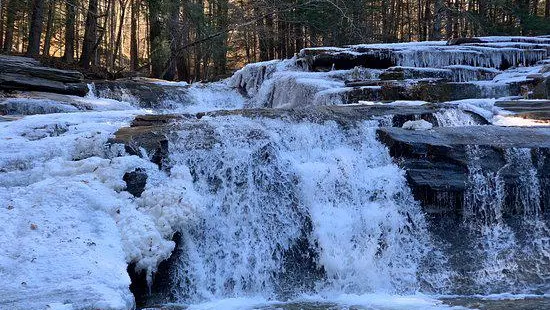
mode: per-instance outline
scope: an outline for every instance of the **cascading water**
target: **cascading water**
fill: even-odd
[[[181,130],[171,146],[171,166],[180,169],[185,166],[193,177],[196,191],[202,195],[203,202],[196,222],[182,233],[181,251],[174,269],[172,293],[178,301],[195,302],[221,298],[259,295],[268,298],[288,298],[303,293],[337,292],[342,293],[413,293],[421,287],[420,269],[422,261],[432,248],[420,207],[411,196],[402,171],[393,163],[387,151],[375,138],[376,122],[364,122],[345,130],[334,122],[297,124],[280,120],[259,119],[255,120],[239,117],[204,118],[196,124],[206,134],[196,137],[192,131]]]
[[[469,176],[467,190],[465,194],[463,216],[463,226],[468,236],[469,244],[454,251],[463,261],[467,256],[471,263],[462,266],[463,272],[455,282],[456,290],[462,293],[486,293],[508,292],[521,293],[543,291],[548,290],[548,279],[546,270],[550,267],[550,248],[548,227],[541,215],[539,178],[533,163],[530,149],[506,149],[504,156],[505,165],[496,171],[488,171],[482,163],[491,151],[478,146],[468,147]],[[519,172],[519,178],[514,180],[505,180],[510,169]]]
[[[439,127],[444,127],[470,126],[480,125],[479,124],[470,113],[463,111],[459,109],[446,109],[439,112],[435,112],[434,115],[437,121]]]

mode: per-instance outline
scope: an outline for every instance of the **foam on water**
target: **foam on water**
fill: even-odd
[[[440,301],[424,295],[415,295],[405,296],[378,294],[365,294],[361,295],[351,294],[341,294],[332,296],[310,295],[304,295],[292,300],[283,302],[279,301],[269,301],[262,298],[230,298],[198,304],[189,305],[187,309],[197,310],[224,309],[256,309],[271,310],[294,309],[346,309],[353,308],[379,310],[415,310],[462,309],[467,309],[460,307],[452,307],[444,304]]]
[[[470,266],[470,273],[467,277],[474,282],[470,288],[477,292],[494,293],[506,291],[519,293],[547,288],[545,271],[550,264],[548,232],[548,227],[541,215],[539,175],[533,163],[531,149],[507,149],[504,154],[505,165],[494,172],[483,167],[483,162],[492,151],[475,146],[468,149],[469,174],[468,185],[464,199],[464,224],[469,234],[474,260]],[[519,174],[519,178],[511,181],[506,179],[507,174],[513,170]]]
[[[264,119],[252,120],[241,117],[219,117],[182,125],[201,129],[204,135],[196,136],[196,131],[181,131],[171,147],[171,165],[187,166],[193,177],[196,191],[202,195],[201,211],[194,226],[182,232],[182,250],[174,274],[173,293],[179,301],[201,301],[230,297],[261,296],[268,299],[285,298],[304,292],[332,292],[362,294],[370,292],[398,293],[415,292],[420,288],[419,265],[431,246],[420,207],[411,196],[402,171],[393,163],[387,151],[375,138],[376,122],[366,122],[346,131],[332,121],[322,124],[289,122]]]
[[[472,115],[464,111],[457,109],[447,109],[440,112],[435,112],[434,115],[437,120],[439,127],[448,127],[469,126],[474,126],[479,124],[472,116]]]

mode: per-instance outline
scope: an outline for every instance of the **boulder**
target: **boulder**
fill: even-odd
[[[140,197],[144,190],[146,185],[147,179],[147,174],[145,170],[141,168],[137,168],[133,171],[124,173],[123,180],[126,184],[126,190],[135,197]]]
[[[125,127],[120,129],[115,133],[115,137],[109,140],[110,143],[120,143],[124,144],[126,152],[133,155],[146,156],[161,169],[169,168],[168,159],[168,141],[174,122],[180,116],[170,115],[163,115],[151,116],[147,115],[145,116],[138,116],[129,127]]]
[[[531,97],[534,99],[550,99],[550,75],[546,77],[537,81],[536,84],[533,88]]]

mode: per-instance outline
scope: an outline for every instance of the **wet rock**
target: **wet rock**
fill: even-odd
[[[19,90],[32,91],[40,91],[83,96],[88,92],[87,86],[83,81],[83,76],[80,72],[56,69],[43,66],[37,61],[31,58],[12,56],[0,56],[0,72],[3,72],[0,76],[0,89],[7,91]]]
[[[138,309],[173,310],[183,310],[183,307],[164,305],[166,301],[160,297],[170,296],[176,298],[170,294],[174,293],[171,289],[171,282],[174,278],[172,274],[173,266],[177,264],[178,258],[182,252],[182,242],[181,233],[176,232],[172,238],[176,245],[171,255],[168,259],[161,262],[158,267],[153,278],[153,283],[147,283],[146,272],[137,270],[135,262],[128,264],[127,271],[131,280],[130,289],[135,298],[136,305]]]
[[[550,100],[512,100],[510,101],[499,101],[495,103],[495,105],[508,111],[514,112],[515,113],[511,116],[543,122],[550,122]]]
[[[144,190],[146,185],[147,179],[147,174],[145,170],[141,168],[136,168],[134,171],[125,173],[122,180],[126,183],[126,190],[135,197],[140,197]]]
[[[93,110],[94,108],[89,101],[82,98],[69,95],[45,92],[23,91],[15,91],[10,93],[0,99],[0,115],[33,115],[38,114],[61,113],[82,111]]]
[[[120,143],[124,144],[126,152],[130,154],[146,157],[158,165],[159,169],[169,168],[168,159],[168,141],[173,123],[178,117],[173,115],[159,115],[157,116],[138,116],[131,125],[130,127],[125,127],[120,129],[115,133],[115,137],[109,140],[110,143]]]
[[[532,98],[535,99],[550,99],[550,76],[545,77],[547,78],[541,79],[539,80],[533,88],[532,91]]]
[[[311,71],[349,70],[357,67],[361,67],[377,69],[386,69],[396,65],[396,63],[391,57],[391,53],[371,54],[361,54],[346,52],[339,52],[337,53],[333,53],[319,54],[312,57],[310,56],[302,60]]]
[[[483,43],[483,41],[481,39],[477,38],[453,38],[447,42],[447,45],[455,45],[468,44],[479,43]]]
[[[450,82],[440,79],[436,80],[417,80],[413,82],[389,80],[382,81],[374,80],[347,82],[348,87],[339,92],[342,98],[343,103],[355,103],[359,101],[381,101],[418,100],[437,103],[442,102],[478,98],[491,98],[517,95],[521,92],[522,83],[506,84],[492,84],[482,85],[475,83],[462,83]]]
[[[453,77],[453,73],[451,69],[428,68],[402,67],[398,67],[400,66],[390,68],[380,75],[380,79],[394,79],[389,77],[402,75],[403,79],[434,79],[446,81],[452,81]]]
[[[386,71],[380,74],[379,78],[382,80],[403,80],[407,77],[405,77],[405,73],[402,71],[386,70]]]
[[[194,114],[182,114],[144,115],[136,117],[129,127],[120,128],[115,134],[115,138],[111,139],[110,143],[122,143],[128,153],[148,158],[162,169],[170,169],[169,152],[170,147],[169,141],[173,139],[183,140],[178,144],[183,150],[192,149],[211,149],[219,140],[214,130],[208,122],[202,121],[203,118],[211,118],[231,116],[241,116],[249,118],[264,118],[281,119],[296,122],[305,121],[323,123],[327,121],[333,121],[345,128],[350,128],[365,120],[378,120],[386,125],[401,126],[407,121],[422,120],[429,122],[434,126],[438,124],[434,113],[457,108],[449,104],[427,104],[423,105],[343,105],[288,109],[258,109],[224,110]]]
[[[402,105],[385,104],[375,105],[348,105],[318,106],[305,108],[285,109],[260,109],[226,110],[209,112],[198,115],[200,117],[208,116],[213,117],[232,115],[238,115],[253,118],[262,117],[269,118],[284,119],[295,122],[307,121],[314,122],[319,122],[334,121],[345,127],[349,127],[360,121],[386,118],[389,117],[390,123],[394,126],[400,127],[407,121],[424,119],[437,127],[437,121],[433,113],[456,108],[449,104]]]
[[[94,82],[96,96],[113,99],[121,101],[128,101],[136,104],[144,108],[171,108],[173,103],[180,105],[188,101],[187,97],[187,91],[186,87],[176,83],[168,83],[153,79],[143,78],[128,78],[124,79],[99,81]]]
[[[427,212],[434,214],[446,214],[451,213],[458,214],[462,212],[463,195],[466,189],[469,171],[468,167],[469,161],[468,148],[475,146],[481,149],[483,157],[479,159],[480,170],[495,173],[505,167],[506,163],[505,153],[507,149],[518,148],[527,148],[532,150],[533,157],[537,163],[538,174],[542,179],[542,184],[550,184],[547,180],[550,175],[550,162],[547,158],[550,154],[550,128],[534,127],[466,126],[468,127],[440,127],[425,131],[412,131],[399,128],[382,128],[377,131],[378,139],[389,148],[390,154],[405,171],[415,198],[421,201]],[[500,172],[507,187],[512,189],[519,186],[521,171],[504,169]],[[512,214],[515,199],[514,190],[508,190],[506,199],[509,209],[505,211]],[[541,202],[544,208],[550,207],[548,199],[543,197]],[[543,191],[549,191],[546,186]]]
[[[395,66],[435,68],[444,68],[451,65],[478,66],[503,70],[517,66],[531,66],[546,58],[550,49],[550,44],[542,38],[533,38],[527,41],[514,41],[514,38],[503,38],[497,42],[484,42],[482,38],[476,38],[458,39],[450,41],[448,45],[443,45],[438,42],[425,42],[419,43],[412,48],[403,44],[376,44],[356,45],[343,48],[324,48],[305,49],[300,52],[299,62],[311,71],[323,71],[351,69],[357,66],[366,68],[379,69],[385,69]]]

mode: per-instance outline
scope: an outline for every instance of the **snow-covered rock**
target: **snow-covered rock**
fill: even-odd
[[[424,120],[417,120],[415,121],[408,121],[404,123],[402,127],[403,129],[412,130],[428,130],[433,128],[433,126],[431,123]]]
[[[0,214],[0,219],[3,223],[0,238],[0,309],[44,309],[48,308],[87,309],[133,309],[134,298],[129,289],[130,279],[126,270],[129,263],[135,263],[137,269],[145,271],[149,281],[160,262],[168,258],[174,247],[172,236],[176,229],[182,229],[188,215],[190,194],[182,190],[175,191],[167,184],[169,178],[147,159],[126,155],[120,145],[109,146],[107,142],[115,130],[125,125],[144,110],[63,113],[28,116],[17,120],[0,123],[0,206],[4,209]],[[147,185],[140,199],[125,191],[124,174],[137,168],[145,169],[148,175]],[[189,174],[175,172],[169,182],[190,182]]]

